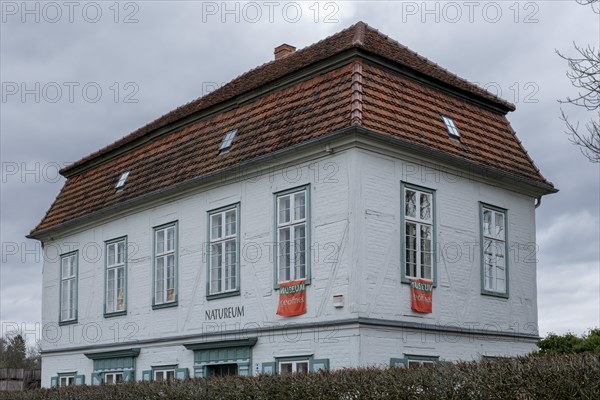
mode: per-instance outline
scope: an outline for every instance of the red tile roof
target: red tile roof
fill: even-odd
[[[101,211],[224,169],[326,135],[357,123],[372,131],[419,145],[477,165],[486,166],[536,185],[544,192],[553,192],[553,186],[543,178],[512,131],[504,115],[515,106],[452,74],[361,22],[313,45],[247,72],[216,91],[179,108],[66,168],[62,172],[68,179],[55,201],[39,225],[32,231],[34,235]],[[358,48],[358,53],[352,54],[338,67],[325,73],[317,73],[277,89],[271,89],[252,100],[199,119],[173,132],[152,137],[156,131],[259,89],[340,54]],[[462,136],[460,142],[448,137],[440,113],[454,117]],[[239,130],[229,153],[220,156],[218,149],[224,134],[234,128]],[[378,67],[371,57],[387,59],[413,78]],[[123,171],[131,171],[124,190],[116,193],[115,185]],[[414,79],[425,79],[434,86],[420,84]],[[362,66],[362,73],[353,69],[357,62]]]

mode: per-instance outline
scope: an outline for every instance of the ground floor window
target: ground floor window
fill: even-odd
[[[305,356],[283,357],[276,357],[274,362],[262,362],[262,374],[272,374],[276,373],[281,374],[289,374],[300,373],[317,372],[321,370],[329,370],[329,359],[316,359],[311,355],[303,355]]]
[[[68,376],[61,376],[60,379],[60,387],[69,386],[71,386],[75,384],[75,375],[72,375]]]
[[[281,374],[303,373],[307,373],[309,370],[309,361],[307,358],[306,360],[290,361],[283,361],[279,362],[279,366],[278,371]]]
[[[258,338],[250,338],[246,339],[223,341],[194,343],[184,344],[187,349],[194,352],[194,365],[193,373],[194,377],[225,376],[235,375],[248,376],[252,374],[251,364],[252,356],[252,348],[257,342]]]
[[[171,381],[175,379],[175,369],[169,369],[165,370],[155,370],[154,373],[153,380],[156,381]]]
[[[67,373],[58,373],[57,376],[51,377],[51,387],[64,387],[68,386],[81,385],[85,384],[85,375],[77,375],[77,372],[69,372]]]
[[[113,351],[86,353],[84,355],[93,361],[93,371],[91,375],[91,385],[110,384],[117,384],[123,382],[135,381],[135,360],[141,351],[138,347],[133,349]]]
[[[151,370],[142,371],[142,381],[154,381],[163,382],[177,380],[187,379],[189,376],[189,370],[186,368],[179,368],[178,365],[164,365],[160,366],[153,366]]]
[[[404,357],[400,358],[390,358],[390,365],[393,367],[412,368],[427,367],[431,367],[435,363],[439,361],[439,356],[420,355],[404,354]]]
[[[210,365],[206,367],[207,372],[207,376],[231,376],[238,375],[238,364],[220,364],[218,365]]]
[[[120,383],[124,381],[124,377],[123,372],[112,372],[108,373],[104,373],[104,383],[107,384],[115,384]]]

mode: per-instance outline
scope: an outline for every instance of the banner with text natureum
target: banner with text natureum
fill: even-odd
[[[424,313],[432,313],[432,296],[433,282],[429,280],[421,279],[411,279],[411,307],[413,311]]]
[[[297,316],[306,313],[306,286],[304,280],[297,280],[284,283],[280,283],[279,296],[279,302],[277,311],[277,315],[284,316]]]

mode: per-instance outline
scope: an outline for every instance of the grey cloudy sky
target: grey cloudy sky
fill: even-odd
[[[57,169],[108,144],[174,108],[196,98],[248,70],[273,59],[273,48],[285,42],[302,48],[362,20],[442,66],[516,104],[517,110],[508,116],[519,137],[543,173],[561,192],[544,198],[537,212],[539,329],[542,335],[552,331],[581,333],[600,324],[600,166],[589,163],[564,135],[557,100],[576,93],[565,75],[567,64],[555,54],[555,48],[573,56],[573,42],[600,47],[600,19],[590,8],[568,0],[563,1],[379,2],[220,2],[181,1],[83,2],[1,2],[2,20],[0,26],[0,78],[2,89],[0,116],[2,169],[1,210],[2,264],[0,274],[0,317],[3,333],[18,324],[29,333],[41,319],[41,290],[42,256],[37,243],[24,237],[40,220],[65,181],[57,175]],[[573,119],[591,118],[582,111],[566,107]]]

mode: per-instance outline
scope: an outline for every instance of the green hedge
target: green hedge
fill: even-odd
[[[331,399],[342,400],[391,398],[406,399],[600,399],[600,354],[584,353],[572,355],[551,355],[479,362],[441,363],[433,366],[412,369],[396,368],[379,369],[375,368],[338,370],[333,372],[279,376],[235,377],[196,379],[170,382],[139,382],[116,385],[88,386],[36,390],[27,392],[0,392],[0,399],[29,400],[45,399],[78,400],[102,399],[106,400],[153,399],[212,399],[265,399]]]

